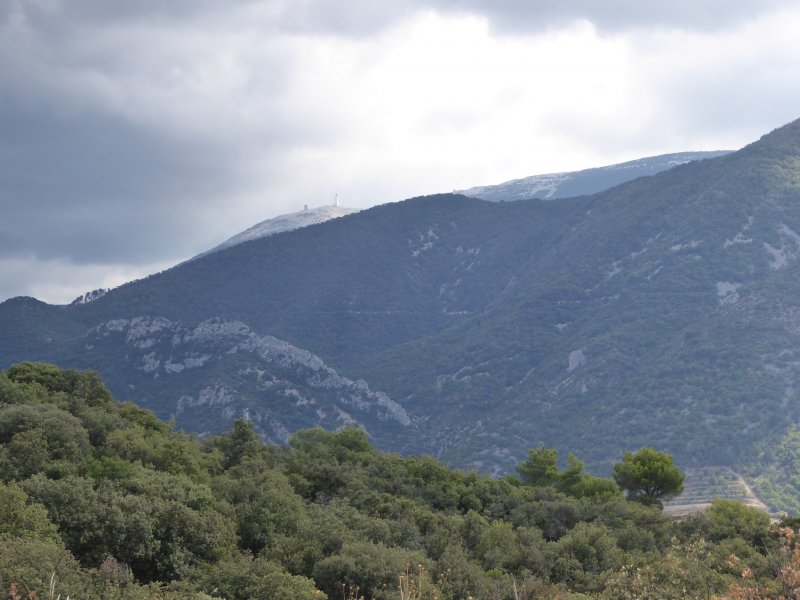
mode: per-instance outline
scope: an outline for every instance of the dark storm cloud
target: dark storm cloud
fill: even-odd
[[[254,147],[279,169],[280,153],[293,146],[326,135],[324,128],[284,118],[279,99],[293,63],[282,56],[261,56],[234,98],[246,103],[248,92],[260,97],[243,111],[259,112],[256,127],[242,122],[241,106],[213,97],[217,90],[214,74],[206,75],[207,65],[180,44],[188,24],[176,14],[201,3],[120,3],[71,1],[62,3],[5,3],[0,14],[0,207],[5,215],[0,222],[0,259],[11,257],[64,258],[76,264],[151,261],[169,256],[179,259],[197,251],[195,233],[205,211],[216,210],[249,183],[244,170]],[[137,25],[136,19],[154,21],[153,28]],[[213,38],[207,41],[214,56]]]
[[[265,195],[263,219],[300,201],[299,196],[279,201],[313,177],[292,171],[306,154],[325,156],[326,143],[355,135],[342,129],[360,124],[357,116],[347,123],[348,92],[326,102],[327,86],[314,82],[315,74],[327,75],[324,48],[316,56],[318,37],[332,36],[341,47],[381,33],[420,11],[487,18],[494,34],[535,34],[580,20],[593,22],[601,34],[662,27],[709,31],[748,21],[765,12],[791,3],[783,0],[737,1],[507,0],[185,0],[0,0],[0,237],[0,299],[25,290],[13,288],[1,265],[14,263],[20,271],[45,260],[54,271],[62,265],[140,265],[182,260],[236,232],[208,226],[233,198]],[[455,113],[447,105],[441,110],[449,119]],[[357,65],[349,80],[359,82]]]
[[[50,259],[67,255],[76,262],[117,261],[134,255],[146,260],[162,256],[174,242],[174,236],[186,233],[196,199],[225,193],[231,176],[230,167],[214,149],[194,148],[106,115],[42,111],[5,102],[0,117],[0,206],[4,207],[4,217],[0,224],[0,258],[32,252],[40,258]]]

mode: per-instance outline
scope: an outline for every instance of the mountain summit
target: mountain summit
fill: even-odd
[[[338,199],[336,204],[314,208],[305,207],[302,211],[281,215],[261,222],[235,235],[218,245],[198,255],[193,259],[237,245],[241,243],[287,231],[290,231],[304,227],[317,224],[358,212],[359,209],[342,207],[338,205]]]

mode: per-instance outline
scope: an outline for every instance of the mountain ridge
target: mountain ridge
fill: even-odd
[[[732,152],[727,150],[719,151],[700,151],[673,153],[647,157],[615,164],[576,171],[541,174],[510,180],[499,184],[480,186],[454,192],[494,202],[501,201],[530,200],[534,198],[550,200],[597,193],[640,177],[652,175],[689,162],[722,156]]]

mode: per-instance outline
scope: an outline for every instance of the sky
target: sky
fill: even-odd
[[[739,148],[800,115],[800,4],[791,0],[211,0],[0,0],[0,300],[24,294],[52,303],[66,303],[87,290],[112,286],[170,267],[267,218],[333,202],[338,192],[342,205],[361,208],[420,195],[501,182],[530,175],[594,167],[667,152]]]

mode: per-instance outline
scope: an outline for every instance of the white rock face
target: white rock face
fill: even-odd
[[[581,349],[570,352],[568,359],[568,365],[567,370],[570,372],[586,364],[587,361],[582,348]]]
[[[800,236],[785,224],[781,224],[778,229],[781,241],[781,245],[777,248],[766,242],[763,243],[763,247],[770,255],[772,259],[769,265],[770,269],[774,270],[778,270],[789,264],[789,262],[800,256]]]
[[[430,227],[426,232],[417,234],[417,239],[409,240],[409,244],[411,247],[411,256],[417,257],[422,253],[434,247],[435,243],[439,238],[439,237],[434,228]]]
[[[719,303],[722,305],[729,304],[735,304],[739,299],[739,295],[737,291],[741,284],[728,282],[717,282],[716,286]]]
[[[771,260],[769,265],[771,270],[777,270],[785,267],[788,263],[790,258],[785,251],[783,247],[779,248],[774,248],[771,244],[764,242],[763,245],[765,249],[771,256]]]
[[[732,246],[738,244],[749,244],[753,242],[753,239],[746,237],[740,232],[734,238],[730,239],[726,239],[722,247],[726,249]]]
[[[678,252],[682,250],[689,249],[695,249],[703,242],[698,240],[693,240],[686,243],[678,244],[671,246],[670,249],[673,252]]]
[[[217,385],[212,387],[207,387],[201,390],[196,399],[190,396],[182,396],[178,401],[175,414],[179,414],[188,408],[204,406],[221,408],[230,405],[234,400],[234,395],[225,385]]]
[[[171,326],[171,322],[162,318],[136,317],[128,322],[126,341],[129,344],[140,349],[144,349],[152,347],[156,342],[156,335]]]
[[[104,296],[110,290],[103,288],[99,288],[86,293],[79,296],[72,301],[69,305],[78,305],[87,304],[96,300]]]
[[[606,278],[609,279],[613,277],[619,273],[623,270],[621,261],[615,261],[611,266],[611,267],[606,273]]]
[[[114,335],[123,336],[125,345],[147,352],[141,356],[139,369],[155,378],[179,374],[187,370],[196,369],[232,354],[248,354],[259,359],[263,369],[257,369],[259,382],[270,367],[292,371],[297,379],[312,389],[333,391],[338,404],[335,408],[343,423],[356,419],[351,413],[355,410],[374,414],[379,420],[396,422],[404,426],[411,425],[411,419],[403,407],[381,391],[372,391],[364,380],[348,380],[326,365],[321,358],[308,351],[272,336],[260,336],[251,330],[242,322],[217,318],[204,321],[193,327],[158,317],[136,317],[132,319],[119,319],[107,322],[89,331],[87,338],[102,339]],[[236,392],[223,386],[205,389],[198,397],[184,396],[178,400],[177,413],[183,412],[187,407],[224,406],[223,414],[229,418],[235,411],[230,405]],[[314,404],[315,398],[303,398],[303,404]],[[271,387],[268,382],[258,384],[263,391]]]

